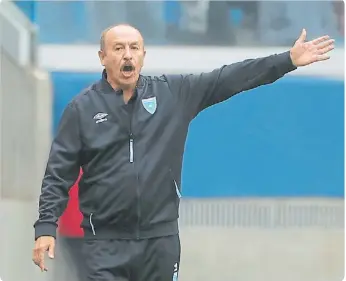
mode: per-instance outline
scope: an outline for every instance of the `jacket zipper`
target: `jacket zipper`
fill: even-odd
[[[130,163],[133,163],[134,161],[134,157],[133,142],[134,142],[132,133],[130,131],[129,142],[129,159]]]
[[[138,240],[140,237],[139,231],[141,211],[140,208],[140,197],[139,180],[139,176],[136,168],[134,154],[135,153],[134,148],[134,137],[132,131],[132,123],[134,107],[134,104],[131,105],[130,117],[129,136],[129,162],[133,164],[134,172],[136,176],[136,185],[137,205],[137,223],[136,236]]]

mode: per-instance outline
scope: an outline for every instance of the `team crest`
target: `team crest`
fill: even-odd
[[[156,97],[150,97],[152,98],[142,99],[143,108],[144,107],[150,114],[154,114],[157,108],[157,104]]]

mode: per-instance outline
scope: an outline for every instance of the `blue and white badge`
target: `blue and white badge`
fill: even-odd
[[[156,97],[150,97],[152,98],[142,99],[143,108],[144,107],[150,114],[154,114],[157,108],[157,104]]]

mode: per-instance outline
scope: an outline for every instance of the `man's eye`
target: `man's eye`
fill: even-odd
[[[139,50],[139,47],[137,46],[133,46],[132,49],[135,50]]]
[[[122,47],[115,47],[115,51],[118,51],[122,50]]]

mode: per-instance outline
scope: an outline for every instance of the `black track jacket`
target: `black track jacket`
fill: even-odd
[[[113,90],[108,82],[104,71],[101,79],[75,97],[64,110],[56,136],[53,141],[42,185],[42,191],[39,202],[39,217],[35,224],[35,238],[45,235],[56,236],[57,222],[67,205],[69,188],[76,182],[81,166],[84,172],[79,185],[80,208],[84,218],[82,224],[86,238],[101,239],[142,239],[169,235],[178,233],[178,213],[180,198],[181,171],[183,155],[189,124],[203,109],[223,101],[240,92],[273,82],[297,68],[292,64],[289,52],[250,60],[223,66],[210,72],[196,75],[163,75],[159,77],[140,76],[135,94],[126,105],[123,100],[122,92]]]

